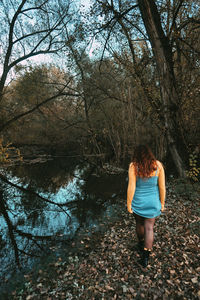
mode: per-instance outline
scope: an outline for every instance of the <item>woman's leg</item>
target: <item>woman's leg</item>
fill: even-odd
[[[154,230],[153,232],[155,222],[155,218],[148,219],[150,218],[145,218],[144,223],[144,247],[150,250],[151,250],[153,246],[154,234]]]
[[[138,215],[137,216],[134,212],[134,216],[136,221],[136,233],[139,241],[145,240],[144,239],[144,217],[142,217]]]

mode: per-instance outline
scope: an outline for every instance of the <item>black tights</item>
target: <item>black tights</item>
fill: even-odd
[[[154,237],[154,232],[153,230],[155,222],[155,218],[145,218],[135,214],[134,215],[136,222],[136,233],[139,240],[140,241],[144,239],[144,247],[150,249],[152,249]]]

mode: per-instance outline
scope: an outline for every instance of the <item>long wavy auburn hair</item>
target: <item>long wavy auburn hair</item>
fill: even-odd
[[[147,145],[140,145],[136,147],[133,155],[132,162],[134,164],[136,172],[136,175],[143,178],[148,177],[150,177],[154,170],[155,172],[156,168],[157,170],[156,159],[151,150]]]

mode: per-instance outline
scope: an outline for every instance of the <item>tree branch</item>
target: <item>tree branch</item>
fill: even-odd
[[[79,94],[75,94],[69,93],[63,91],[51,97],[46,99],[31,109],[18,115],[4,123],[4,124],[0,126],[0,132],[13,123],[19,119],[29,114],[30,114],[36,110],[40,107],[49,102],[57,98],[57,97],[64,96],[70,96],[77,97],[81,96]]]
[[[67,216],[71,219],[70,215],[63,209],[62,205],[60,205],[60,204],[45,198],[40,195],[32,190],[27,189],[14,183],[13,183],[7,179],[4,175],[0,174],[0,179],[4,182],[22,191],[26,193],[28,193],[37,197],[43,201],[48,203],[51,204],[58,206]]]
[[[169,38],[175,25],[176,19],[179,11],[182,6],[182,5],[184,1],[185,0],[178,0],[180,1],[177,7],[173,17],[172,24],[169,31],[168,36]]]

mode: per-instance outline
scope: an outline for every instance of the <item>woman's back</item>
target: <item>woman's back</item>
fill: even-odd
[[[136,175],[136,188],[132,203],[132,209],[135,213],[139,215],[147,218],[151,218],[152,216],[156,217],[156,216],[160,215],[161,207],[160,199],[159,198],[158,177],[158,168],[159,162],[157,162],[157,167],[150,177],[147,177],[143,178],[139,176]]]

